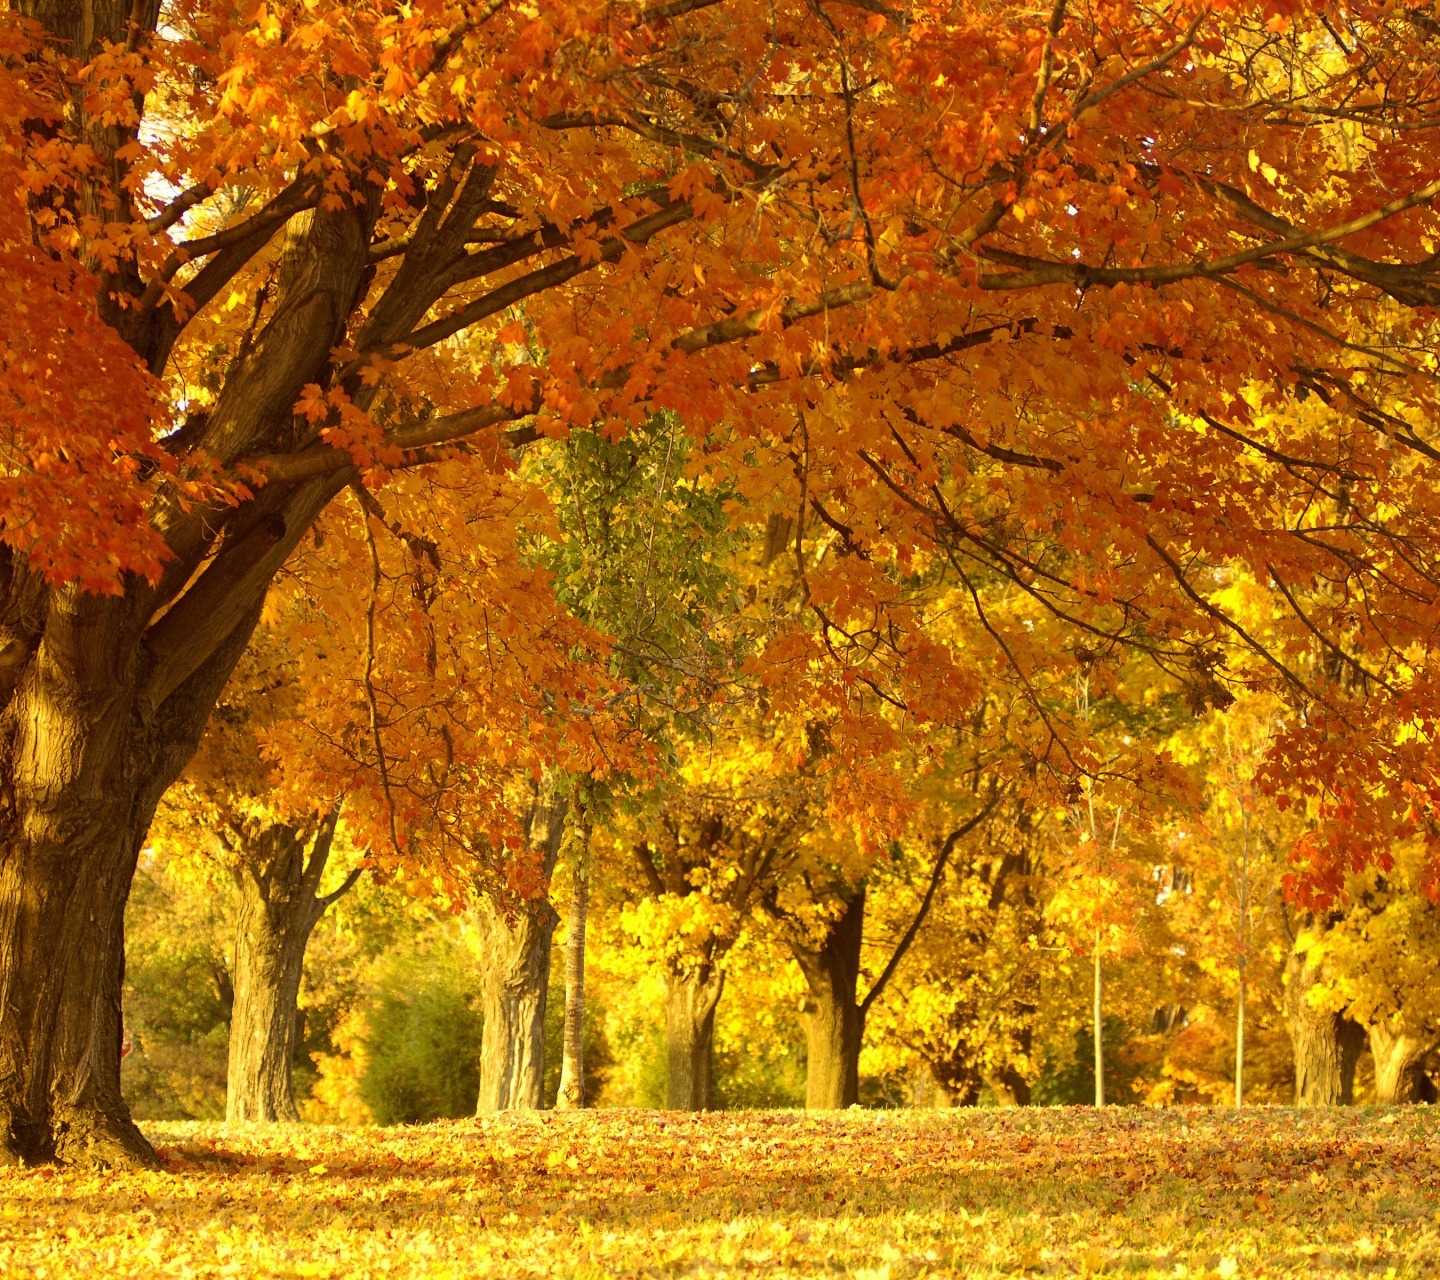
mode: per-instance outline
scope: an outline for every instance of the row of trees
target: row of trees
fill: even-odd
[[[748,675],[761,635],[801,582],[782,521],[727,521],[728,493],[687,468],[692,444],[674,417],[655,418],[617,439],[573,430],[563,444],[532,445],[524,462],[555,499],[558,523],[528,537],[529,556],[554,574],[571,612],[609,637],[651,761],[629,774],[543,774],[515,797],[539,879],[516,890],[484,884],[440,897],[462,910],[483,977],[476,1102],[481,1112],[542,1106],[553,934],[566,914],[565,1059],[556,1106],[582,1106],[585,936],[592,894],[600,912],[601,971],[662,980],[667,1107],[710,1108],[716,1019],[727,984],[793,962],[803,994],[807,1106],[836,1109],[859,1101],[862,1046],[882,1068],[922,1067],[950,1100],[1028,1104],[1042,1069],[1041,1038],[1089,1019],[1095,1102],[1106,1101],[1105,1019],[1151,1031],[1161,1061],[1144,1093],[1124,1083],[1137,1064],[1110,1060],[1110,1100],[1245,1099],[1247,1032],[1263,1046],[1250,1078],[1261,1099],[1349,1103],[1362,1045],[1371,1049],[1378,1101],[1418,1102],[1434,1092],[1424,1067],[1440,1032],[1431,995],[1440,963],[1440,914],[1423,893],[1424,847],[1399,847],[1390,867],[1353,872],[1343,907],[1295,907],[1282,890],[1313,816],[1296,788],[1261,785],[1269,750],[1290,711],[1270,694],[1248,692],[1217,710],[1146,662],[1093,660],[1070,696],[1103,764],[1057,801],[1041,786],[1038,761],[1017,779],[1007,757],[1023,749],[986,722],[1025,719],[998,671],[973,721],[950,734],[928,731],[894,758],[905,796],[885,840],[836,815],[827,795],[824,740],[763,710],[768,692]],[[297,606],[278,618],[241,667],[195,759],[160,809],[163,855],[224,868],[240,887],[232,954],[228,1119],[295,1119],[296,1004],[307,937],[325,910],[381,861],[351,846],[321,893],[344,799],[320,811],[308,790],[286,793],[283,778],[322,749],[289,668],[312,633]],[[1117,765],[1142,743],[1158,769],[1148,781]],[[1294,1070],[1276,1069],[1275,1036],[1289,1034]]]
[[[1370,1038],[1356,1099],[1417,1102],[1431,1093],[1425,1058],[1436,1030],[1428,1008],[1436,960],[1436,912],[1413,886],[1419,863],[1412,849],[1386,883],[1356,883],[1349,910],[1309,921],[1272,891],[1283,866],[1261,844],[1249,956],[1233,952],[1239,902],[1226,862],[1205,855],[1186,831],[1189,867],[1135,867],[1136,917],[1104,944],[1104,1078],[1107,1103],[1232,1102],[1237,1073],[1251,1102],[1312,1102],[1349,1098],[1360,1044]],[[1090,920],[1071,917],[1054,837],[996,821],[957,846],[925,926],[869,1016],[857,1065],[862,1103],[943,1097],[953,1103],[1093,1101]],[[557,1104],[564,985],[558,972],[532,986],[534,1019],[514,1038],[487,1013],[498,983],[515,980],[513,966],[497,975],[492,918],[475,910],[437,921],[428,906],[363,879],[310,950],[295,1057],[299,1111],[317,1119],[427,1119],[496,1105],[479,1094],[482,1038],[493,1063],[497,1024],[513,1054],[544,1038],[549,1056],[531,1078],[537,1090],[504,1105]],[[127,1065],[127,1090],[148,1116],[211,1116],[225,1101],[224,1026],[240,1027],[234,1002],[235,912],[207,860],[155,851],[130,923],[137,942],[126,1008],[137,1046]],[[666,1105],[666,989],[676,955],[700,950],[676,899],[651,896],[626,844],[602,830],[593,846],[592,988],[599,1003],[587,1013],[586,1104]],[[714,1008],[712,1106],[801,1104],[809,1055],[796,1040],[809,999],[787,927],[762,910],[746,919],[726,955],[723,992]],[[922,851],[880,860],[869,874],[857,970],[862,995],[884,968],[929,884],[932,867]],[[572,894],[574,864],[564,852],[550,898],[564,910]],[[1244,1066],[1236,1042],[1241,973],[1248,986]],[[694,1066],[693,1038],[676,1038],[670,1021],[670,1049]],[[1349,1064],[1325,1054],[1349,1032]],[[342,843],[334,883],[358,855]],[[196,990],[211,992],[204,1009],[186,1009]],[[194,889],[174,886],[181,872],[202,877]],[[161,871],[170,890],[157,901],[154,884]],[[209,900],[221,918],[197,919]],[[552,948],[559,970],[567,937]]]
[[[248,990],[289,990],[341,830],[370,873],[419,896],[492,902],[516,955],[549,926],[540,907],[561,799],[582,833],[641,824],[626,849],[695,920],[671,963],[677,1087],[703,1100],[706,1029],[741,922],[756,907],[787,932],[807,982],[815,1098],[847,1100],[869,999],[855,976],[873,870],[895,842],[923,851],[937,890],[960,843],[992,821],[1060,828],[1092,900],[1126,910],[1121,861],[1193,785],[1136,684],[1197,713],[1243,694],[1278,706],[1257,783],[1303,815],[1292,896],[1317,912],[1434,828],[1435,408],[1434,22],[1419,8],[1380,2],[1050,6],[855,0],[418,0],[404,8],[323,0],[11,0],[0,11],[0,280],[7,318],[0,389],[0,1146],[9,1158],[126,1165],[155,1159],[120,1096],[125,899],[157,812],[214,720],[238,754],[187,787],[250,898]],[[263,1060],[280,1001],[239,992],[241,1060]],[[1101,990],[1112,918],[1076,900]],[[531,1070],[518,1048],[492,1081],[500,1098]],[[495,1018],[526,1018],[518,995]]]

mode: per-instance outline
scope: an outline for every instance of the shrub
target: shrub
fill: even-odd
[[[391,954],[381,964],[365,1020],[364,1051],[365,1067],[358,1091],[378,1124],[418,1123],[473,1114],[478,1096],[478,1063],[482,1026],[478,977],[468,951],[453,930],[442,923],[423,934],[416,945]]]

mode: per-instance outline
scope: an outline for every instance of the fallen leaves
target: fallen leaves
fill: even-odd
[[[104,1175],[43,1168],[0,1171],[0,1275],[373,1276],[796,1276],[835,1273],[918,1277],[965,1274],[1236,1276],[1430,1273],[1440,1248],[1433,1167],[1440,1154],[1440,1123],[1426,1108],[1394,1113],[1191,1110],[1033,1111],[668,1114],[629,1111],[524,1114],[385,1130],[163,1123],[148,1130],[167,1165],[161,1173]],[[1364,1167],[1343,1192],[1320,1169],[1349,1150],[1363,1153]]]

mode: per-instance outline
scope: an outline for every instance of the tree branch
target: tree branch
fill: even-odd
[[[927,916],[951,855],[958,842],[991,816],[1003,793],[996,789],[985,808],[960,827],[950,833],[939,852],[923,899],[907,930],[898,943],[887,964],[859,1006],[862,1020],[885,989],[915,939]]]

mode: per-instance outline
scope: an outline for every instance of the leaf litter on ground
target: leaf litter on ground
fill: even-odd
[[[1330,1276],[1410,1277],[1440,1274],[1440,1110],[1394,1110],[1063,1109],[700,1114],[624,1111],[522,1113],[385,1130],[170,1122],[145,1126],[166,1164],[158,1173],[94,1173],[43,1167],[0,1171],[0,1276],[692,1277],[852,1275],[867,1280],[959,1275]]]

